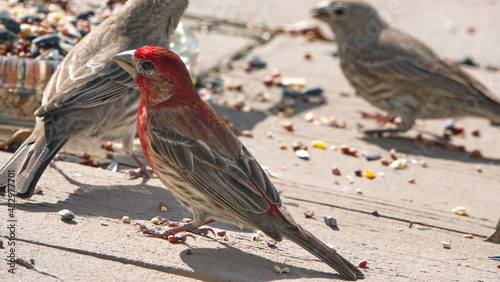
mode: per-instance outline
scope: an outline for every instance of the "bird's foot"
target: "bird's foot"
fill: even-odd
[[[132,170],[127,173],[127,175],[131,178],[129,179],[144,178],[152,178],[152,177],[149,171],[146,166],[143,163],[135,154],[132,154],[130,155],[139,168],[139,171],[134,171]]]
[[[393,123],[397,123],[398,121],[398,117],[390,114],[370,113],[362,111],[360,111],[361,114],[363,118],[372,119],[373,119],[377,120],[380,124]]]
[[[127,177],[128,175],[129,179],[146,178],[153,178],[155,177],[151,175],[150,171],[146,168],[144,166],[144,169],[140,169],[138,170],[139,171],[131,170],[127,172]]]
[[[189,234],[177,234],[183,232],[189,232],[198,235],[207,236],[211,232],[215,237],[215,232],[210,228],[200,228],[194,226],[193,222],[180,222],[170,221],[164,218],[159,219],[160,228],[151,228],[146,226],[142,224],[138,224],[142,233],[149,236],[166,239],[172,242],[184,242],[187,237],[195,237]],[[208,224],[216,221],[212,218],[208,218],[204,224]],[[167,227],[163,228],[160,227]]]

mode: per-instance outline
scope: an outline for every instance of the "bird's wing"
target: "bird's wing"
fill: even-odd
[[[365,75],[372,76],[384,81],[410,90],[425,91],[429,94],[456,99],[464,99],[467,97],[475,99],[480,98],[492,99],[490,93],[482,84],[460,69],[457,65],[448,63],[439,58],[433,51],[419,41],[403,33],[393,29],[388,29],[381,33],[378,39],[377,45],[367,51],[362,51],[350,53],[347,59],[357,66],[357,70]]]
[[[137,88],[131,75],[129,74],[115,63],[111,61],[103,63],[101,67],[95,67],[87,66],[88,62],[74,63],[70,58],[66,58],[59,67],[44,91],[44,96],[48,95],[48,102],[40,107],[35,113],[39,117],[46,117],[62,113],[76,109],[88,108],[107,103],[119,98],[123,95],[132,91],[136,91]]]
[[[240,214],[241,218],[246,218],[250,221],[252,216],[260,218],[254,223],[265,232],[274,229],[270,225],[263,222],[261,216],[269,210],[272,203],[281,206],[281,200],[275,188],[261,167],[240,141],[233,135],[225,124],[220,125],[216,129],[228,143],[210,147],[209,143],[217,142],[214,135],[211,142],[189,133],[193,130],[187,119],[183,122],[170,118],[163,111],[150,118],[150,125],[152,129],[148,135],[150,150],[149,155],[155,154],[155,158],[172,168],[188,182],[205,195],[210,196],[214,202],[227,209]],[[196,130],[206,131],[201,124]],[[234,155],[232,148],[237,148]]]

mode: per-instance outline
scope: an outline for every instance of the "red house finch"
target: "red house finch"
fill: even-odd
[[[145,46],[136,50],[120,53],[113,59],[121,66],[133,75],[141,93],[140,105],[138,115],[138,133],[144,153],[153,170],[179,201],[188,207],[194,215],[194,227],[204,225],[207,215],[239,225],[246,225],[261,230],[272,238],[278,241],[284,237],[290,239],[321,259],[344,276],[350,279],[362,278],[363,274],[353,265],[296,223],[282,202],[275,188],[255,159],[212,108],[200,98],[192,83],[187,69],[178,56],[165,48],[154,46]]]
[[[175,29],[181,16],[188,4],[188,0],[130,0],[120,11],[108,18],[79,42],[64,59],[55,72],[44,91],[42,105],[34,114],[39,118],[31,136],[23,143],[13,156],[0,170],[0,190],[5,190],[8,171],[15,171],[15,186],[18,196],[25,198],[31,197],[37,182],[43,172],[54,156],[65,143],[82,135],[93,137],[122,137],[125,152],[132,156],[142,169],[142,173],[147,173],[144,166],[132,152],[132,144],[136,131],[136,117],[139,101],[139,93],[133,80],[128,73],[111,60],[112,56],[119,52],[148,44],[168,46],[170,36]]]
[[[374,8],[364,2],[350,1],[323,2],[312,11],[315,17],[329,24],[334,33],[339,48],[338,52],[343,72],[350,83],[361,96],[373,105],[403,119],[397,131],[405,131],[411,128],[413,119],[418,118],[426,119],[469,116],[484,117],[495,123],[500,123],[500,104],[486,87],[459,68],[457,64],[443,61],[426,45],[404,33],[391,27],[381,19]]]

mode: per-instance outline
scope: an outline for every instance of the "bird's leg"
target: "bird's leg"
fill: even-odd
[[[360,111],[361,114],[363,118],[375,119],[376,120],[381,124],[391,123],[395,123],[397,117],[393,115],[389,114],[384,115],[384,114],[377,113],[373,114],[374,113],[369,113],[362,111]]]
[[[215,236],[215,232],[210,228],[200,228],[195,226],[193,222],[180,222],[170,221],[163,218],[159,220],[161,221],[163,226],[167,226],[168,228],[161,230],[150,228],[142,224],[139,224],[140,230],[144,234],[154,237],[166,239],[171,235],[175,235],[181,232],[188,232],[199,235],[207,236],[209,232],[212,232]],[[203,225],[209,224],[215,222],[216,220],[212,218],[208,218]]]
[[[131,158],[132,158],[139,168],[139,171],[134,171],[132,170],[127,173],[131,178],[137,178],[141,177],[146,178],[151,178],[151,176],[148,170],[144,164],[134,153],[130,154]]]

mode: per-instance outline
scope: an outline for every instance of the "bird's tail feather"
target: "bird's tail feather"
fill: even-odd
[[[289,223],[287,227],[287,232],[283,232],[283,235],[288,239],[294,242],[310,252],[330,266],[346,278],[353,280],[364,278],[364,274],[346,259],[330,248],[306,230],[299,226],[295,226]]]
[[[34,134],[38,131],[35,129],[31,136],[19,147],[11,158],[0,170],[0,192],[6,192],[8,188],[15,188],[18,197],[25,198],[31,197],[35,189],[37,183],[43,172],[52,159],[59,150],[68,140],[62,139],[50,140],[47,144],[47,138],[38,134]]]

